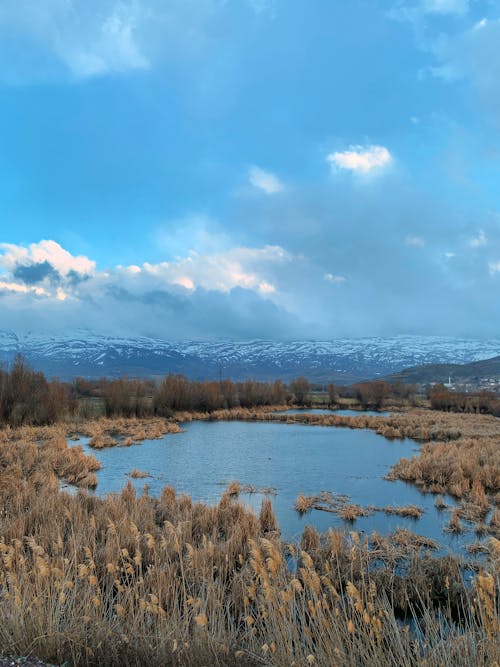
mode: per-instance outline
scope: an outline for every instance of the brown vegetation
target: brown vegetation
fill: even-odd
[[[464,584],[459,563],[452,558],[436,559],[426,553],[434,544],[405,530],[391,536],[361,539],[357,533],[345,534],[331,531],[322,537],[312,528],[305,529],[299,548],[282,543],[270,500],[264,500],[259,518],[226,493],[215,507],[196,503],[167,486],[159,499],[137,495],[129,483],[120,494],[103,499],[81,492],[73,496],[58,491],[58,478],[90,474],[99,466],[78,447],[68,447],[62,428],[26,428],[0,431],[0,647],[2,654],[33,654],[50,662],[74,666],[203,665],[354,665],[358,664],[451,666],[490,665],[499,660],[497,599],[499,543],[493,538],[486,544],[482,571],[478,573],[471,588]],[[413,618],[418,631],[401,628],[400,618]]]
[[[432,409],[453,412],[481,414],[491,414],[495,416],[500,416],[500,398],[494,392],[483,391],[475,393],[464,393],[450,390],[441,384],[435,386],[430,389],[429,394],[430,405]]]
[[[148,473],[144,471],[142,471],[136,468],[134,468],[129,474],[129,476],[133,479],[141,479],[150,477],[152,476]]]
[[[129,446],[140,441],[159,439],[168,434],[173,434],[182,432],[181,428],[177,422],[160,418],[148,418],[144,419],[134,418],[109,418],[101,417],[101,418],[80,423],[68,423],[69,434],[76,433],[91,438],[89,446],[96,449],[117,446]]]
[[[312,509],[334,513],[342,519],[349,522],[354,522],[357,518],[368,516],[376,512],[382,512],[389,514],[418,519],[422,516],[423,511],[419,506],[411,505],[398,507],[394,506],[379,507],[373,506],[363,507],[359,505],[351,503],[349,496],[337,494],[332,494],[328,491],[315,496],[306,496],[302,493],[299,494],[295,502],[295,510],[301,514],[309,513]]]
[[[397,507],[393,506],[387,506],[381,509],[383,512],[390,515],[395,515],[410,518],[417,520],[422,516],[423,512],[422,508],[414,505],[410,505],[406,506]]]

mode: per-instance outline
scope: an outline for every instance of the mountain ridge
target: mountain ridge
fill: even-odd
[[[73,331],[55,335],[46,335],[30,332],[19,334],[13,331],[0,330],[0,363],[7,364],[18,354],[23,354],[34,367],[45,372],[48,376],[69,379],[79,376],[96,378],[103,376],[158,377],[170,372],[182,373],[193,379],[218,379],[222,377],[240,380],[250,377],[257,380],[290,379],[304,374],[312,381],[344,384],[397,374],[409,368],[438,363],[472,363],[500,355],[500,340],[480,340],[439,337],[411,336],[349,338],[337,338],[326,341],[311,340],[279,341],[254,339],[245,341],[223,340],[201,340],[169,341],[146,337],[113,336],[84,330]]]

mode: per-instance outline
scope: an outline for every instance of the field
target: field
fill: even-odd
[[[55,664],[84,665],[361,665],[494,665],[500,661],[498,599],[500,544],[494,530],[498,515],[498,428],[493,417],[439,414],[419,409],[390,419],[323,415],[277,415],[270,411],[234,410],[203,414],[178,414],[176,418],[245,419],[274,419],[374,429],[391,437],[409,436],[426,442],[419,457],[398,463],[391,473],[436,491],[450,491],[470,506],[489,507],[491,536],[482,544],[480,563],[432,556],[433,542],[403,530],[388,537],[331,531],[321,537],[313,528],[305,528],[300,545],[282,542],[270,501],[264,501],[259,517],[240,505],[238,484],[232,484],[216,507],[197,503],[167,487],[159,499],[137,495],[129,484],[120,495],[99,499],[83,490],[96,484],[97,461],[77,447],[68,447],[66,439],[82,432],[94,438],[94,446],[121,446],[178,429],[177,421],[157,419],[100,420],[77,424],[6,429],[0,432],[0,496],[3,510],[0,522],[0,622],[0,652],[5,655],[35,655]],[[60,478],[83,489],[74,496],[59,492]]]

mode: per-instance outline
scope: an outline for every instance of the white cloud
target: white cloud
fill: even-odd
[[[274,174],[272,172],[266,171],[256,166],[250,167],[249,174],[248,174],[251,185],[263,191],[267,194],[275,194],[283,191],[285,187],[281,180]]]
[[[262,248],[239,247],[211,255],[200,255],[193,253],[188,257],[171,262],[163,262],[155,264],[144,263],[141,272],[144,278],[152,277],[159,283],[180,285],[188,289],[200,288],[224,292],[228,292],[237,287],[248,289],[268,294],[276,292],[276,288],[272,281],[275,266],[288,262],[292,259],[291,255],[279,246],[266,246]]]
[[[468,242],[469,247],[473,248],[477,248],[482,247],[488,244],[488,240],[483,230],[479,230],[479,231],[478,235],[470,239]]]
[[[345,276],[339,275],[335,275],[331,273],[326,273],[324,276],[324,280],[333,284],[341,284],[345,283],[347,279]]]
[[[405,245],[409,246],[418,247],[424,247],[425,245],[425,241],[423,238],[413,235],[408,235],[405,239]]]
[[[392,160],[391,154],[385,146],[371,145],[363,147],[359,146],[352,146],[346,151],[330,153],[327,157],[327,161],[337,168],[349,170],[366,174],[372,171],[388,165]]]
[[[47,262],[62,276],[67,276],[71,271],[82,276],[94,273],[96,265],[95,262],[84,256],[73,256],[56,242],[52,240],[43,240],[37,243],[33,243],[27,247],[12,244],[0,243],[0,267],[10,270],[17,266],[37,265]]]
[[[3,270],[0,290],[22,294],[34,294],[38,296],[63,301],[69,296],[76,298],[93,296],[105,287],[126,288],[139,295],[148,291],[181,287],[189,291],[199,288],[226,293],[239,287],[267,296],[277,293],[275,274],[278,267],[289,262],[294,258],[280,246],[265,246],[261,248],[235,247],[223,252],[203,255],[193,251],[187,256],[170,262],[146,263],[139,265],[120,266],[97,272],[93,261],[83,256],[73,256],[54,241],[42,241],[26,247],[12,244],[0,244],[0,266]]]
[[[486,26],[488,22],[486,18],[484,18],[474,24],[473,29],[475,30],[479,30],[485,27],[487,27]]]
[[[489,265],[490,274],[493,275],[497,274],[495,273],[500,273],[500,260],[495,262],[490,262]]]
[[[279,336],[283,330],[292,331],[299,321],[287,308],[288,275],[294,271],[292,263],[300,260],[279,246],[247,247],[233,247],[226,251],[205,255],[196,253],[168,262],[135,264],[111,267],[103,271],[94,270],[91,274],[76,274],[75,267],[82,271],[96,266],[89,258],[73,257],[52,240],[26,247],[6,243],[0,246],[0,284],[1,326],[22,330],[35,328],[53,331],[83,326],[116,332],[131,331],[145,335],[159,335],[167,337],[219,336],[254,337],[264,333]],[[52,259],[59,269],[52,265],[47,258]]]
[[[29,286],[13,282],[0,281],[0,291],[4,291],[9,292],[25,294],[32,293],[38,296],[49,296],[45,289],[38,287]]]
[[[56,38],[54,44],[56,51],[62,60],[76,77],[83,78],[131,69],[142,69],[150,67],[148,58],[143,54],[135,36],[135,22],[134,15],[123,5],[118,5],[109,16],[105,17],[100,25],[95,26],[95,33],[87,43],[70,43],[59,34]]]

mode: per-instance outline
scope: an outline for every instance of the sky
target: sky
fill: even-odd
[[[0,0],[0,329],[57,333],[82,328],[125,336],[140,335],[169,339],[210,338],[328,339],[343,336],[443,335],[480,338],[498,335],[500,268],[500,6],[498,0],[37,0]]]

